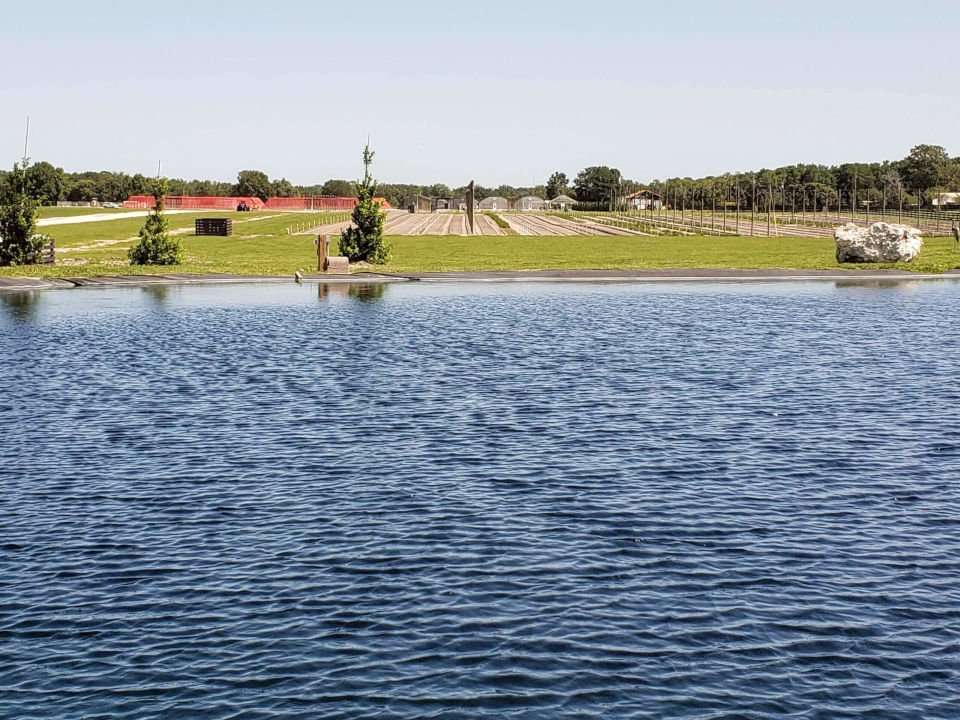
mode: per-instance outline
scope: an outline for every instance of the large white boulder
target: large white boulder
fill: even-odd
[[[854,263],[911,261],[918,256],[923,245],[923,239],[919,230],[910,226],[877,222],[867,228],[850,223],[835,229],[836,251],[837,261]]]

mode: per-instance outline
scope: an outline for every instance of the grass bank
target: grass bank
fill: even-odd
[[[388,238],[394,250],[389,264],[378,269],[396,273],[460,271],[562,269],[635,269],[639,270],[688,268],[721,269],[867,269],[890,268],[921,272],[942,272],[960,267],[960,253],[954,252],[952,238],[928,238],[922,255],[915,263],[874,266],[839,265],[835,262],[833,240],[822,238],[790,238],[693,236],[689,237],[549,237],[521,236],[475,237],[441,236],[405,236]],[[288,275],[298,269],[315,270],[315,251],[311,235],[287,235],[288,226],[343,220],[344,214],[266,213],[196,213],[169,216],[171,229],[179,233],[184,246],[186,263],[166,268],[129,266],[126,253],[143,223],[143,218],[118,219],[102,222],[58,226],[47,229],[57,240],[58,265],[0,268],[0,276],[63,277],[174,272]],[[235,235],[228,238],[194,237],[191,231],[195,217],[233,217]]]

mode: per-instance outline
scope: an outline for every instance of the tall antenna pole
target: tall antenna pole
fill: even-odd
[[[24,146],[23,161],[23,165],[26,166],[28,162],[29,156],[28,152],[29,144],[30,122],[30,117],[29,114],[26,118],[26,126]]]
[[[161,176],[161,161],[162,160],[158,159],[157,174],[157,179],[159,180]]]

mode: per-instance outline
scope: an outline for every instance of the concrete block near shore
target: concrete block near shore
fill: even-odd
[[[349,261],[347,257],[341,256],[328,256],[326,259],[326,263],[323,272],[335,274],[349,274]]]

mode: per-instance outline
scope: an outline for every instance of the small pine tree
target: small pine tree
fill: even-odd
[[[136,265],[174,265],[182,262],[182,248],[179,241],[169,236],[168,223],[164,213],[164,201],[169,187],[165,178],[156,182],[153,191],[155,203],[152,213],[148,216],[144,226],[140,231],[138,243],[131,248],[128,253],[131,264]]]
[[[389,257],[390,249],[383,236],[384,220],[384,213],[374,198],[377,186],[370,173],[374,153],[367,144],[362,155],[365,167],[364,180],[356,184],[358,202],[352,213],[352,225],[343,232],[339,243],[340,253],[353,262],[363,261],[375,264],[385,264]]]
[[[38,212],[38,203],[26,193],[26,162],[22,165],[14,163],[13,170],[0,184],[0,266],[22,265],[33,264],[37,262],[42,244],[45,237],[34,234]]]

